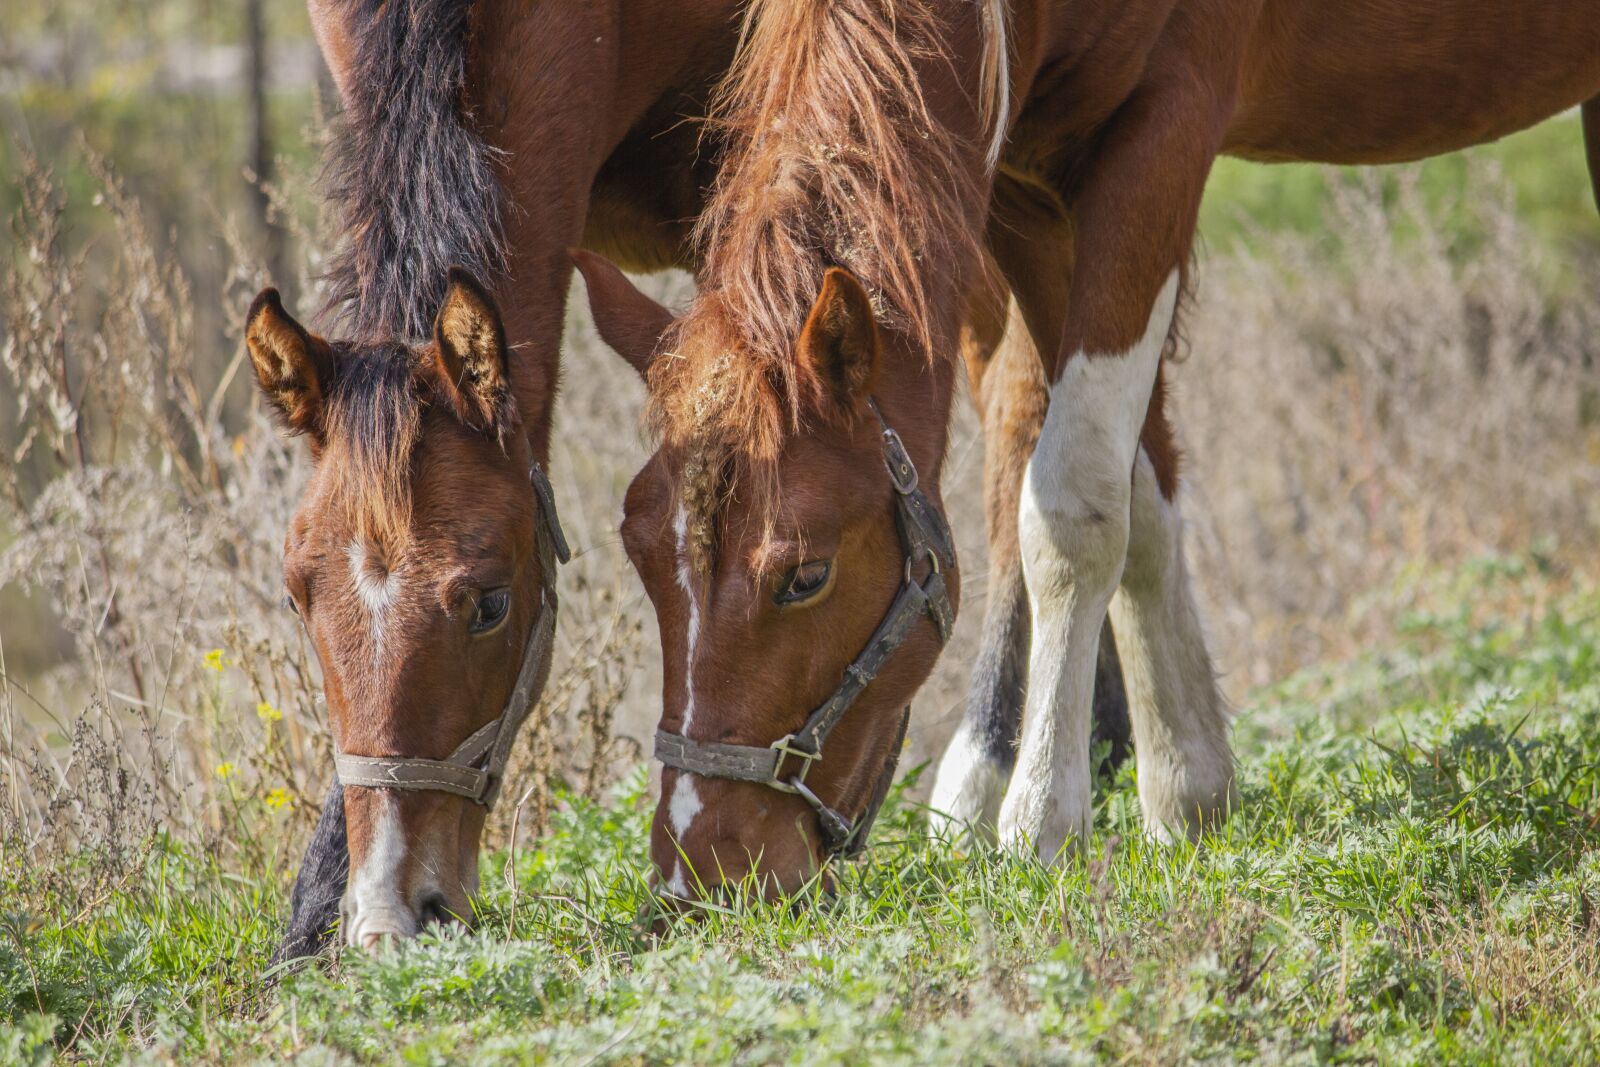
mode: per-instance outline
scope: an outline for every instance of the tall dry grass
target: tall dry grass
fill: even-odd
[[[1392,198],[1376,172],[1330,181],[1334,193],[1324,235],[1258,235],[1247,252],[1202,263],[1189,355],[1175,375],[1179,431],[1188,452],[1189,549],[1230,686],[1236,694],[1319,660],[1343,658],[1383,642],[1418,577],[1480,555],[1535,553],[1556,568],[1593,568],[1600,539],[1600,306],[1594,295],[1600,264],[1535,239],[1519,218],[1510,188],[1491,165],[1478,166],[1454,204],[1428,203],[1415,170],[1405,171]]]
[[[287,874],[332,770],[314,656],[281,600],[280,543],[306,469],[302,446],[282,440],[255,404],[239,350],[215,353],[195,334],[192,281],[103,163],[99,210],[117,239],[85,249],[61,229],[60,189],[33,165],[0,282],[0,366],[12,399],[0,407],[0,604],[0,656],[34,628],[61,628],[69,650],[52,663],[8,666],[0,693],[0,843],[5,864],[77,853],[102,857],[91,880],[36,862],[37,889],[84,895],[135,870],[158,829],[204,844],[231,864]],[[1481,171],[1465,191],[1479,225],[1448,232],[1412,186],[1393,204],[1370,182],[1341,185],[1325,235],[1260,235],[1244,254],[1203,255],[1187,360],[1175,369],[1178,423],[1188,454],[1188,539],[1219,656],[1234,692],[1382,640],[1411,576],[1489,551],[1542,552],[1558,565],[1580,567],[1594,558],[1600,441],[1592,340],[1600,310],[1576,278],[1592,267],[1531,240],[1497,175]],[[516,801],[497,812],[491,840],[540,831],[558,780],[592,794],[645,754],[661,678],[652,617],[616,539],[622,489],[648,453],[640,431],[641,383],[594,338],[579,291],[573,300],[554,458],[558,499],[578,556],[561,577],[563,611],[554,677],[518,748]],[[969,594],[957,638],[919,698],[910,759],[934,757],[958,718],[985,590],[979,435],[963,405],[945,475]],[[216,237],[235,253],[222,289],[234,322],[265,278],[226,223]],[[687,280],[672,276],[655,284],[669,304],[687,300]],[[315,254],[300,266],[308,309],[315,295]]]

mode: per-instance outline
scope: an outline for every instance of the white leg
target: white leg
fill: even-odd
[[[1070,359],[1052,388],[1048,416],[1024,479],[1019,515],[1020,550],[1034,617],[1029,682],[1018,762],[1000,813],[1000,838],[1008,846],[1035,849],[1042,859],[1052,860],[1087,836],[1090,828],[1092,692],[1100,632],[1110,601],[1120,581],[1129,540],[1132,469],[1158,366],[1174,314],[1179,282],[1175,269],[1155,301],[1144,337],[1127,354],[1078,354]]]
[[[1162,841],[1197,835],[1206,826],[1221,820],[1236,801],[1226,708],[1218,687],[1191,589],[1182,543],[1182,521],[1177,503],[1163,498],[1150,460],[1141,449],[1134,472],[1130,539],[1121,587],[1110,609],[1119,644],[1133,726],[1140,798],[1148,831]]]
[[[972,683],[963,720],[941,759],[931,797],[930,830],[937,836],[958,840],[971,830],[992,841],[1000,806],[1015,763],[1025,687],[1029,640],[1030,609],[1019,560],[1012,556],[1010,564],[990,573],[991,590],[981,647],[973,669]]]
[[[938,766],[934,788],[929,800],[930,814],[929,829],[933,836],[960,842],[967,834],[977,832],[988,839],[1005,785],[1005,778],[980,741],[972,735],[970,727],[964,722],[952,737]]]

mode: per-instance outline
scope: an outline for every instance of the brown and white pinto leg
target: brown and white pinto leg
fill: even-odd
[[[1221,134],[1224,109],[1204,80],[1179,77],[1140,90],[1126,103],[1102,138],[1074,203],[1076,263],[1045,423],[1025,476],[1019,510],[1020,545],[1034,622],[1030,680],[1017,768],[1000,813],[1001,842],[1054,860],[1089,835],[1091,819],[1089,748],[1092,684],[1102,623],[1123,576],[1130,541],[1134,469],[1163,351],[1172,327],[1201,194]],[[1198,732],[1183,725],[1214,708],[1187,703],[1192,692],[1215,692],[1202,644],[1199,674],[1164,687],[1144,684],[1145,699],[1132,704],[1142,794],[1172,801],[1149,816],[1164,820],[1174,808],[1216,810],[1231,793],[1231,761],[1215,776],[1178,777],[1179,769],[1214,758],[1210,750],[1146,753],[1144,736],[1186,739]],[[1138,645],[1143,675],[1150,675],[1173,633],[1145,625]],[[1208,799],[1189,794],[1203,788]]]
[[[1218,688],[1188,574],[1183,545],[1176,456],[1171,446],[1164,410],[1165,394],[1158,381],[1133,473],[1129,544],[1120,588],[1110,605],[1110,617],[1121,639],[1122,660],[1135,733],[1139,792],[1148,832],[1166,843],[1182,836],[1192,837],[1224,817],[1236,802],[1226,704]]]
[[[964,715],[939,764],[930,803],[930,830],[937,836],[959,836],[969,830],[992,834],[1015,761],[1026,687],[1031,631],[1030,609],[1017,540],[1017,510],[1023,473],[1044,420],[1049,394],[1040,361],[1019,310],[1001,279],[994,278],[988,297],[971,310],[964,349],[972,395],[982,418],[984,437],[984,491],[988,552],[987,601],[978,654],[974,663]],[[1129,724],[1123,684],[1108,622],[1095,684],[1094,739],[1110,743],[1109,768],[1114,770],[1127,755]]]

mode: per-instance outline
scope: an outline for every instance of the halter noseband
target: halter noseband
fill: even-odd
[[[555,628],[555,564],[570,562],[570,551],[559,521],[552,486],[537,462],[530,467],[529,478],[540,513],[535,534],[544,574],[540,595],[541,610],[529,636],[515,686],[503,713],[465,739],[449,756],[441,760],[412,757],[365,757],[336,752],[336,775],[344,786],[442,792],[462,796],[489,809],[494,805],[517,733],[530,711],[536,690],[542,689],[549,667],[549,656]]]
[[[800,796],[818,813],[825,853],[833,857],[850,857],[860,852],[891,783],[909,722],[910,706],[903,710],[895,739],[865,811],[853,821],[823,801],[806,784],[807,773],[822,757],[823,743],[923,615],[932,620],[943,643],[948,640],[956,618],[942,572],[956,561],[949,525],[932,501],[918,488],[918,473],[898,434],[884,420],[875,401],[868,401],[882,429],[883,458],[893,484],[897,530],[905,555],[904,582],[882,621],[830,696],[811,713],[800,730],[763,747],[696,741],[680,734],[657,730],[654,754],[665,766],[700,776],[755,783]],[[914,568],[926,560],[931,569],[920,582],[914,576]]]

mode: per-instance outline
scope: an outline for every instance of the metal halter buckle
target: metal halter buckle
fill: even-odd
[[[813,752],[793,746],[795,735],[791,733],[772,743],[769,748],[777,754],[774,761],[769,784],[780,791],[791,793],[801,793],[805,779],[813,763],[820,759],[821,751]],[[783,765],[787,756],[794,756],[802,760],[798,773],[785,781],[782,776]]]
[[[884,419],[875,399],[868,397],[868,405],[880,425],[883,442],[883,459],[895,489],[902,496],[909,495],[917,489],[919,478],[918,472],[900,436]]]

